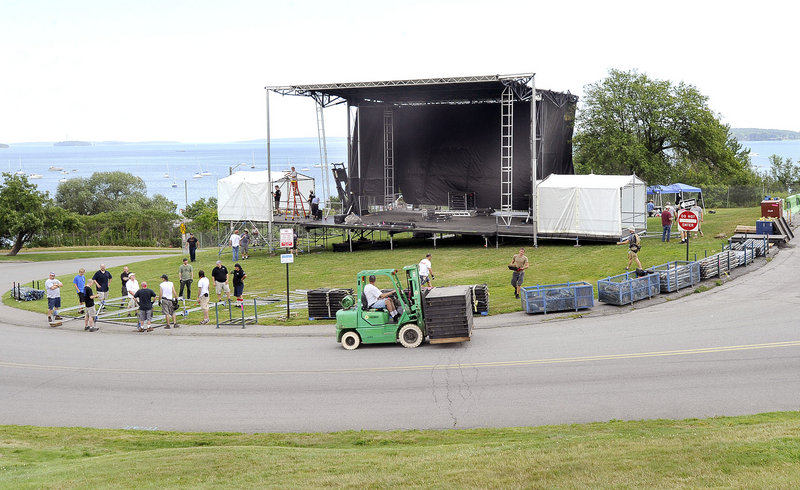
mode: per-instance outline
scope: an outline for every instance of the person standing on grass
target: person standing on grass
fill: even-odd
[[[248,248],[250,239],[249,232],[248,230],[244,230],[240,240],[241,251],[242,253],[242,259],[249,259],[249,252]]]
[[[168,276],[166,274],[162,274],[160,288],[160,296],[159,296],[162,312],[165,317],[166,326],[163,328],[168,329],[172,328],[170,322],[170,317],[175,328],[179,327],[177,322],[175,310],[176,308],[173,301],[177,296],[173,283],[168,280]]]
[[[198,239],[192,234],[194,233],[189,233],[189,237],[187,241],[189,252],[191,262],[194,262],[196,258],[196,251],[198,243]]]
[[[156,296],[155,292],[147,287],[147,283],[143,281],[139,290],[134,293],[134,300],[140,309],[137,313],[139,323],[138,332],[153,332],[152,324],[153,300]]]
[[[700,237],[704,236],[701,225],[704,220],[703,211],[702,207],[696,203],[689,209],[698,217],[698,221],[697,228],[694,234],[694,238],[698,238],[698,232]]]
[[[84,288],[86,283],[85,272],[85,268],[80,268],[78,274],[74,277],[73,282],[76,289],[77,294],[80,307],[79,313],[82,314],[84,313]]]
[[[209,323],[209,291],[210,281],[205,275],[205,271],[200,270],[198,274],[199,278],[197,286],[198,290],[198,303],[202,310],[205,318],[199,323],[202,325]]]
[[[212,284],[215,288],[217,296],[217,301],[219,301],[222,291],[226,293],[227,300],[230,301],[230,288],[228,282],[228,271],[219,259],[211,273],[212,279]]]
[[[91,286],[95,283],[92,279],[88,279],[85,284],[83,296],[84,295],[85,304],[84,329],[85,331],[94,332],[98,330],[95,326],[96,315],[95,300],[98,296],[93,293]]]
[[[511,284],[514,288],[515,292],[515,296],[518,300],[520,297],[520,289],[523,283],[525,271],[529,266],[529,261],[525,254],[524,248],[520,248],[518,254],[513,255],[509,267],[513,269]]]
[[[123,272],[120,274],[121,288],[122,304],[124,305],[127,299],[127,283],[130,272],[128,266],[123,266]]]
[[[661,215],[662,227],[662,242],[669,242],[670,240],[672,222],[673,218],[671,209],[669,201],[662,211]]]
[[[234,270],[232,273],[232,280],[234,288],[234,295],[237,300],[237,305],[241,308],[243,308],[243,297],[244,284],[243,280],[247,277],[245,271],[241,267],[239,263],[234,264]]]
[[[629,236],[616,243],[616,245],[621,245],[627,243],[629,247],[628,256],[628,263],[625,269],[629,270],[633,260],[635,260],[639,269],[643,269],[641,262],[639,261],[638,254],[641,248],[641,240],[638,234],[635,233],[635,228],[631,227],[628,228]]]
[[[135,273],[129,273],[128,280],[126,286],[127,293],[128,297],[128,301],[127,308],[132,310],[136,305],[134,295],[140,288],[138,281]],[[131,312],[128,312],[128,316],[131,316]]]
[[[92,279],[96,285],[97,299],[102,306],[107,298],[108,298],[109,284],[113,276],[105,269],[105,264],[101,264],[100,270],[96,271],[92,278]]]
[[[432,257],[431,253],[427,253],[425,258],[420,261],[418,266],[419,270],[420,282],[420,286],[424,286],[426,284],[430,285],[430,280],[433,276],[431,258]]]
[[[178,296],[188,299],[191,299],[191,285],[193,281],[193,267],[188,263],[188,259],[184,257],[183,263],[179,268],[180,291]],[[186,296],[183,295],[184,291],[184,286],[186,289]]]
[[[234,230],[230,237],[229,242],[232,248],[232,262],[238,262],[239,258],[239,250],[241,238],[239,235],[238,230]]]
[[[49,277],[45,282],[46,295],[48,304],[48,323],[52,325],[55,321],[63,319],[58,314],[58,310],[61,306],[61,301],[60,288],[64,286],[59,280],[55,278],[55,273],[50,271]]]

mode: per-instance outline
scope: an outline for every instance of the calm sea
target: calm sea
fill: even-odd
[[[229,175],[229,168],[241,163],[239,169],[248,170],[254,165],[256,170],[266,170],[266,148],[263,142],[213,144],[141,143],[98,144],[93,146],[57,147],[49,143],[30,143],[11,145],[6,149],[0,149],[0,171],[15,172],[21,168],[26,174],[40,174],[42,178],[31,180],[43,191],[47,191],[54,196],[60,180],[78,177],[87,177],[96,171],[125,171],[141,177],[147,185],[148,195],[162,194],[181,207],[198,199],[217,196],[217,180]],[[301,173],[315,177],[318,194],[322,197],[322,172],[318,166],[320,159],[317,138],[276,139],[271,144],[272,168],[278,171],[287,170],[293,164]],[[768,158],[773,153],[800,163],[800,140],[788,141],[747,141],[741,143],[751,150],[753,164],[762,171],[769,168]],[[328,162],[343,162],[346,158],[346,138],[328,138]],[[203,171],[210,172],[211,176],[193,177]],[[331,178],[331,190],[335,195],[335,188]],[[50,167],[59,167],[64,170],[49,170]],[[169,172],[169,179],[163,176]]]
[[[162,194],[183,208],[186,201],[190,203],[200,198],[217,197],[217,179],[228,177],[230,167],[242,164],[237,170],[267,169],[265,142],[244,142],[217,144],[148,143],[124,143],[96,144],[92,146],[54,146],[50,143],[11,144],[8,149],[0,149],[0,171],[14,173],[21,169],[27,174],[40,174],[42,178],[30,180],[53,197],[61,180],[78,177],[88,177],[95,171],[125,171],[141,177],[146,184],[149,195]],[[288,170],[290,166],[295,166],[299,172],[316,178],[317,193],[323,198],[322,172],[319,167],[320,155],[317,137],[273,140],[271,146],[272,171]],[[346,138],[329,138],[327,142],[328,162],[343,162],[346,158]],[[210,172],[212,175],[195,178],[200,172]],[[335,194],[335,185],[331,177],[331,193]],[[63,170],[49,170],[50,167],[58,167]]]

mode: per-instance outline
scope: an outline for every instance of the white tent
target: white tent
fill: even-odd
[[[284,172],[273,171],[271,177],[269,171],[239,171],[218,181],[218,220],[223,221],[249,221],[264,222],[269,221],[272,214],[273,197],[271,193],[277,184],[282,192],[281,202],[285,204],[289,193],[289,182]],[[307,200],[309,192],[314,190],[314,178],[298,173],[298,187],[303,198]],[[307,211],[309,205],[304,201]]]
[[[620,237],[628,227],[634,227],[637,231],[646,230],[646,183],[634,175],[558,175],[552,174],[538,184],[538,233],[544,235],[605,238]]]

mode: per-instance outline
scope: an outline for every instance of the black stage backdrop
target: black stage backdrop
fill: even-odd
[[[416,204],[448,205],[448,193],[474,193],[476,206],[482,208],[500,208],[500,104],[477,103],[473,104],[394,106],[394,145],[395,191],[402,193],[406,202]],[[540,138],[538,178],[542,179],[551,173],[574,174],[571,142],[577,96],[540,90],[543,100],[539,104],[538,132]],[[380,203],[384,192],[383,167],[383,125],[384,107],[362,106],[359,111],[362,154],[359,179],[358,145],[354,144],[349,170],[351,188],[357,194],[377,197]],[[514,140],[513,209],[528,209],[531,190],[530,117],[530,102],[517,102],[514,106]]]

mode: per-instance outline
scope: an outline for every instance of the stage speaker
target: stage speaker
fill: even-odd
[[[337,224],[343,224],[346,216],[348,215],[344,214],[335,214],[334,217],[334,223]]]

